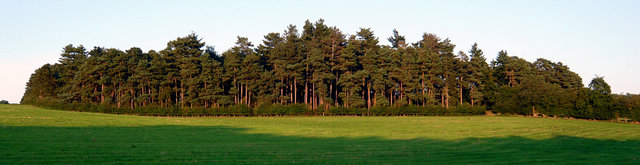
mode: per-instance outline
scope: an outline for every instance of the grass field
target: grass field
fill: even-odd
[[[463,117],[236,117],[177,118],[171,117],[151,117],[85,113],[51,110],[24,105],[0,105],[0,164],[187,164],[191,163],[202,164],[377,164],[558,164],[640,164],[640,125],[576,120],[511,117],[469,116]]]

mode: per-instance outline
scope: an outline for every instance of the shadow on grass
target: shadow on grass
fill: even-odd
[[[519,137],[491,138],[472,138],[457,140],[414,139],[408,140],[391,140],[374,137],[364,138],[315,138],[292,136],[283,136],[267,134],[247,134],[245,128],[184,126],[109,127],[32,127],[0,126],[0,164],[82,164],[111,163],[138,164],[143,163],[156,164],[160,163],[179,164],[191,163],[212,164],[289,164],[293,163],[312,164],[423,164],[431,163],[442,164],[493,164],[497,163],[512,164],[532,163],[573,164],[640,164],[640,141],[626,141],[602,140],[564,136],[559,136],[542,140],[536,140]]]

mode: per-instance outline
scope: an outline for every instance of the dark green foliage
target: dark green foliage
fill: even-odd
[[[618,110],[617,114],[619,118],[620,117],[625,118],[628,120],[640,121],[640,95],[628,94],[624,95],[614,95],[613,100],[614,98],[614,109]]]
[[[0,104],[8,104],[10,103],[6,100],[0,100]]]
[[[312,115],[316,115],[311,112],[305,105],[301,104],[284,105],[270,104],[262,104],[254,109],[254,115],[259,116],[291,116]]]
[[[482,106],[477,106],[471,107],[470,105],[464,104],[465,105],[456,106],[455,108],[447,109],[443,107],[439,106],[418,106],[412,105],[396,107],[378,107],[374,108],[370,111],[369,115],[376,116],[455,116],[478,115],[483,115],[485,112],[485,108]]]
[[[329,112],[326,114],[331,115],[350,116],[362,116],[366,115],[366,109],[357,108],[341,107],[334,107],[327,110]]]
[[[542,58],[529,62],[516,56],[511,56],[503,49],[489,66],[482,51],[475,42],[469,51],[453,52],[455,47],[448,38],[441,38],[431,33],[424,33],[419,41],[409,45],[404,37],[396,29],[388,39],[390,46],[380,45],[378,38],[370,28],[361,28],[353,35],[345,35],[338,28],[326,25],[322,19],[313,23],[307,20],[300,34],[296,26],[289,25],[283,33],[268,33],[259,45],[255,46],[245,37],[237,37],[236,45],[219,55],[212,46],[208,46],[194,33],[168,42],[166,48],[157,52],[153,50],[145,51],[135,47],[125,51],[111,48],[96,47],[88,52],[83,46],[65,45],[58,64],[45,64],[32,74],[20,103],[52,107],[69,110],[124,114],[163,116],[246,116],[311,115],[370,115],[379,116],[402,115],[482,115],[485,109],[500,113],[565,117],[606,120],[620,118],[638,120],[637,100],[632,97],[612,95],[610,87],[602,77],[597,77],[585,88],[580,77],[560,62],[553,62]]]

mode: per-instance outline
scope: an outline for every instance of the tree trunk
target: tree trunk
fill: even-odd
[[[463,79],[461,76],[460,81],[460,86],[459,93],[460,101],[460,105],[464,104],[463,103],[462,94],[463,90],[463,86],[462,83]]]
[[[152,104],[154,103],[154,99],[153,99],[151,90],[152,86],[151,87],[150,82],[147,82],[147,91],[149,96],[148,98],[148,102]]]
[[[334,97],[335,99],[334,100],[336,108],[338,105],[338,97],[339,99],[338,92],[338,87],[337,83],[339,80],[339,78],[336,72],[335,75],[336,73],[336,78],[335,93],[335,97]]]
[[[424,74],[426,73],[422,72],[421,83],[421,87],[423,88],[421,88],[423,100],[422,98],[422,105],[423,107],[426,103],[425,89],[424,78]]]
[[[317,106],[317,103],[315,89],[315,83],[312,83],[312,89],[313,87],[312,92],[312,102],[311,100],[312,104],[312,109],[315,110]]]
[[[145,94],[145,86],[143,85],[142,84],[141,89],[142,89],[140,95],[138,96],[141,96]],[[142,103],[142,106],[146,106],[146,100],[147,102],[146,98]]]
[[[204,101],[204,108],[207,108],[208,106],[208,99],[209,101],[208,97],[207,99],[202,100]],[[204,92],[207,93],[206,91],[208,91],[207,86],[207,82],[205,79],[204,84]]]
[[[297,104],[297,79],[294,79],[294,85],[293,83],[294,89],[294,99],[293,103],[296,104]]]
[[[364,88],[366,86],[366,82],[365,78],[362,78],[362,84],[363,82],[362,86],[361,90],[362,88],[362,96],[361,100],[363,100],[364,102],[365,98],[366,95],[365,94],[366,90],[365,92]]]
[[[376,106],[377,104],[377,93],[379,92],[375,91],[374,91],[373,106]]]
[[[448,108],[449,108],[449,91],[448,86],[445,81],[445,88],[443,89],[445,89],[444,93],[445,91],[444,95],[445,93],[445,107]]]
[[[347,91],[345,91],[345,99],[344,103],[345,107],[347,107],[348,109],[349,105],[349,92]]]
[[[247,104],[247,106],[250,106],[249,99],[248,85],[245,84],[244,87],[245,85],[244,91],[245,89],[245,96],[244,94],[245,99],[243,100],[245,100],[245,104]]]
[[[398,101],[403,101],[403,83],[404,82],[400,81],[400,100]]]
[[[134,93],[133,89],[130,89],[130,92],[132,96],[131,95],[130,104],[131,110],[135,109],[134,108],[135,93]]]
[[[474,105],[474,101],[475,99],[473,95],[474,95],[474,89],[472,86],[470,92],[471,103],[471,107],[475,106]]]
[[[97,91],[97,86],[94,86],[94,90],[93,93],[95,96],[98,92]],[[39,97],[40,99],[42,96],[42,92],[40,89],[39,94],[38,98]],[[99,96],[96,96],[95,99],[96,101],[100,99]],[[94,102],[93,99],[92,102]]]
[[[391,104],[389,105],[393,106],[393,91],[392,89],[390,93],[389,91],[389,99],[391,99]]]
[[[180,95],[180,101],[181,107],[184,107],[184,84],[181,80]]]
[[[429,100],[434,99],[435,99],[433,96],[433,89],[432,85],[429,86],[432,86],[428,88],[427,91],[427,96]],[[434,103],[435,105],[435,100]]]
[[[371,93],[370,95],[371,91],[370,90],[371,84],[370,82],[367,86],[367,104],[368,104],[367,108],[370,109],[371,107]]]
[[[444,92],[445,94],[445,89],[442,89],[441,92],[441,106],[444,107],[445,107],[445,96]]]
[[[178,86],[177,81],[177,80],[178,79],[174,78],[174,85],[173,83],[174,88],[172,92],[176,93],[175,94],[175,103],[174,105],[178,103],[179,102],[178,98],[179,99],[178,91],[177,84]]]
[[[104,89],[105,85],[103,84],[101,84],[101,104],[103,104],[105,99],[104,93]]]
[[[330,99],[334,99],[332,95],[333,91],[333,85],[334,84],[330,83],[329,97]]]
[[[160,97],[158,97],[158,101],[159,101],[161,107],[164,107],[163,102],[162,98],[161,100]],[[158,93],[162,93],[162,90],[159,86],[158,89]]]
[[[324,109],[327,109],[327,107],[324,103],[323,99],[321,98],[319,98],[319,105],[325,105]]]
[[[282,100],[283,92],[283,87],[282,86],[278,87],[280,88],[280,97],[279,98],[281,106],[283,103],[283,98]],[[284,80],[281,76],[281,84],[284,84]]]
[[[308,91],[309,91],[308,87],[308,83],[305,79],[305,85],[304,100],[304,104],[307,106],[309,106],[308,101]],[[311,109],[313,109],[312,107]]]

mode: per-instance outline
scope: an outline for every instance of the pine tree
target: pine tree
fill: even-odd
[[[436,75],[441,79],[439,84],[441,87],[441,101],[443,106],[449,109],[449,104],[451,93],[450,87],[455,86],[455,62],[456,60],[453,51],[455,45],[451,44],[449,39],[445,39],[445,40],[438,42],[437,53],[438,51],[438,57],[439,61],[436,64],[437,69],[436,70]]]
[[[262,66],[259,65],[260,58],[258,57],[257,53],[252,52],[247,54],[245,58],[243,59],[242,64],[241,73],[239,77],[240,83],[243,87],[240,88],[245,90],[243,95],[241,92],[241,101],[245,104],[250,107],[253,105],[252,96],[255,97],[255,93],[258,93],[257,88],[258,90],[259,81],[261,76]]]
[[[199,91],[200,95],[199,99],[201,101],[205,108],[212,107],[220,107],[220,101],[224,92],[223,87],[223,69],[221,63],[215,60],[218,55],[211,47],[209,50],[198,58],[202,66],[202,71],[198,78],[202,85]]]
[[[484,83],[492,83],[487,81],[488,76],[490,76],[490,69],[483,54],[482,50],[478,48],[478,44],[475,42],[469,52],[470,54],[470,59],[469,64],[470,62],[469,71],[470,75],[467,79],[470,83],[470,96],[471,106],[474,106],[484,95],[485,88]]]
[[[95,103],[100,101],[100,97],[98,93],[98,89],[100,76],[101,72],[104,71],[100,66],[100,60],[102,53],[102,48],[96,47],[88,53],[89,55],[80,67],[78,71],[74,77],[71,83],[75,84],[73,90],[79,93],[81,101],[86,103],[90,102]]]
[[[404,76],[404,72],[401,67],[402,67],[402,58],[405,50],[403,49],[392,49],[388,56],[389,61],[388,70],[388,78],[391,86],[387,90],[389,97],[389,104],[392,106],[400,105],[398,100],[402,100],[402,94],[403,96],[402,90],[404,85],[402,81]]]
[[[63,48],[63,52],[59,61],[61,65],[60,80],[59,78],[62,88],[56,93],[59,93],[59,98],[67,102],[80,102],[79,91],[73,90],[78,88],[78,84],[74,84],[73,80],[76,74],[86,58],[87,58],[87,54],[85,49],[82,45],[75,47],[70,44]]]
[[[301,73],[302,80],[304,84],[303,99],[304,104],[308,106],[311,109],[313,109],[312,100],[310,96],[313,96],[313,93],[310,95],[310,91],[313,91],[309,87],[313,71],[312,64],[320,59],[321,53],[318,49],[319,45],[317,35],[316,28],[308,19],[305,23],[301,37],[302,43],[301,52],[304,56],[302,61],[302,65],[304,65],[304,69]],[[319,20],[319,21],[323,26],[323,20]],[[295,90],[294,94],[297,94],[297,90]],[[297,96],[293,99],[297,101]],[[293,83],[295,84],[294,89],[296,85],[297,87],[297,83]],[[318,28],[323,28],[322,26]],[[318,57],[311,57],[316,56]]]
[[[389,37],[388,40],[391,44],[391,47],[394,48],[406,48],[407,45],[406,42],[405,36],[399,35],[399,33],[395,28],[393,31],[393,36]]]
[[[177,66],[177,76],[174,72],[174,81],[176,88],[180,89],[175,91],[179,94],[179,99],[176,98],[176,102],[183,106],[187,103],[191,106],[196,102],[198,97],[197,94],[196,89],[198,85],[198,81],[196,77],[200,72],[200,67],[197,58],[202,55],[204,51],[201,49],[204,47],[205,43],[201,41],[196,34],[191,33],[187,36],[168,42],[167,47],[164,51],[169,55],[175,57],[175,62]]]
[[[343,101],[343,106],[347,107],[351,107],[358,106],[359,102],[359,93],[361,90],[358,82],[360,79],[354,75],[357,70],[358,64],[357,59],[357,52],[359,48],[357,43],[360,42],[356,40],[356,36],[351,36],[348,41],[347,45],[343,51],[339,56],[336,61],[335,68],[339,74],[337,83],[341,88],[342,93],[339,94],[340,99]]]
[[[285,71],[288,73],[286,79],[285,78],[287,88],[285,88],[288,98],[288,103],[292,104],[297,102],[298,88],[298,84],[302,77],[304,73],[305,68],[303,62],[305,56],[302,52],[302,40],[299,33],[295,26],[290,25],[287,29],[284,34],[285,41],[284,48],[284,57],[286,58],[286,62]],[[308,29],[313,27],[312,26],[308,19],[305,23],[304,29]]]
[[[150,69],[150,63],[151,57],[148,53],[144,53],[138,48],[133,48],[128,51],[129,54],[136,54],[132,56],[137,56],[138,61],[135,67],[130,78],[130,81],[133,81],[133,93],[134,106],[144,106],[148,105],[151,101],[150,102],[151,97],[150,90],[150,83],[153,75]]]
[[[122,107],[123,103],[129,102],[130,100],[129,95],[127,95],[128,90],[126,84],[127,86],[127,81],[129,76],[128,63],[131,56],[125,52],[113,48],[109,50],[109,55],[111,60],[109,64],[111,81],[111,85],[113,85],[111,95],[116,104],[117,109],[118,108]]]
[[[358,67],[359,72],[357,72],[361,80],[362,84],[362,97],[365,102],[367,109],[371,108],[371,75],[375,70],[375,64],[372,62],[377,58],[379,49],[379,42],[377,37],[375,37],[373,31],[369,28],[361,28],[357,35],[356,35],[359,42],[356,42],[356,44],[360,44],[358,50],[356,50],[356,55],[361,66]]]
[[[171,87],[167,83],[169,82],[167,77],[168,73],[165,69],[167,65],[166,61],[164,59],[160,54],[152,50],[148,52],[148,53],[151,58],[149,69],[152,74],[149,82],[150,90],[151,96],[150,94],[151,100],[150,98],[151,103],[159,104],[161,107],[168,106],[168,102],[167,101],[171,100]]]
[[[249,55],[254,53],[253,46],[246,37],[238,37],[236,45],[229,50],[223,53],[223,56],[225,60],[223,64],[225,69],[226,74],[226,78],[231,85],[230,89],[228,90],[230,94],[234,95],[234,100],[235,104],[246,104],[246,99],[245,97],[247,93],[245,91],[246,81],[242,79],[243,69],[243,63],[244,59]]]
[[[56,87],[59,87],[57,79],[59,78],[54,67],[57,65],[46,64],[39,68],[31,75],[29,80],[26,85],[25,93],[21,101],[21,104],[36,104],[40,101],[47,100],[53,100],[57,99],[56,91],[57,91]]]
[[[342,52],[346,45],[346,39],[344,34],[336,27],[331,27],[329,36],[325,40],[327,47],[325,48],[327,52],[326,54],[329,59],[329,64],[330,72],[331,76],[325,74],[326,79],[329,84],[329,98],[327,98],[327,103],[333,102],[334,106],[338,106],[338,102],[339,98],[338,95],[339,87],[337,83],[338,79],[338,71],[336,67],[338,58]],[[327,108],[331,106],[328,104]]]
[[[262,74],[271,75],[273,76],[265,76],[264,78],[260,78],[261,82],[266,85],[258,86],[262,92],[258,95],[264,96],[260,98],[265,102],[273,103],[278,102],[283,103],[282,93],[281,91],[285,88],[284,83],[284,78],[286,75],[285,69],[286,63],[284,56],[283,49],[284,40],[279,33],[270,33],[264,36],[263,43],[259,45],[257,50],[261,59],[262,66],[265,70]]]
[[[465,102],[463,102],[464,96],[463,96],[465,92],[466,91],[472,87],[471,83],[468,78],[472,76],[472,71],[470,68],[469,56],[461,50],[458,54],[458,58],[457,59],[454,63],[455,69],[455,73],[458,86],[458,94],[459,104],[457,105],[461,105]]]
[[[523,59],[513,56],[509,56],[506,51],[503,50],[498,53],[498,57],[493,61],[491,65],[494,70],[494,75],[498,80],[498,85],[507,85],[512,87],[518,84],[521,78],[527,75],[533,74],[533,68],[532,64]]]
[[[438,56],[438,52],[437,48],[440,39],[435,35],[429,33],[425,33],[422,37],[423,39],[412,45],[416,48],[417,57],[416,61],[419,65],[418,68],[420,72],[420,83],[423,102],[423,105],[435,105],[437,101],[435,97],[437,89],[436,86],[442,79],[435,74],[441,68],[437,68]]]
[[[126,53],[128,58],[126,62],[127,72],[126,71],[127,78],[124,84],[124,95],[128,98],[128,102],[131,110],[132,110],[137,106],[136,104],[139,96],[138,91],[139,85],[144,84],[143,77],[136,77],[140,72],[144,72],[142,68],[138,68],[138,66],[145,67],[144,65],[140,66],[140,61],[146,61],[148,57],[140,48],[134,47],[126,51]]]
[[[383,46],[376,55],[372,62],[365,62],[368,63],[373,63],[376,68],[372,74],[371,72],[371,79],[372,83],[370,83],[373,90],[372,107],[381,106],[389,106],[390,102],[386,96],[388,90],[392,84],[389,77],[390,64],[391,58],[390,60],[390,55],[393,50],[387,46]]]

